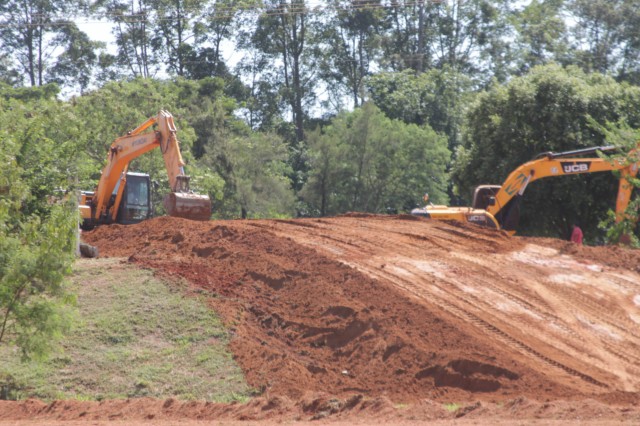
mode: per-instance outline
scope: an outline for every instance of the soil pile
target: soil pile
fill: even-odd
[[[128,227],[113,225],[84,235],[84,240],[99,247],[101,255],[127,257],[132,261],[188,280],[194,293],[206,295],[233,332],[232,350],[251,384],[263,392],[299,399],[305,392],[327,392],[341,397],[355,392],[368,396],[385,396],[395,401],[440,400],[501,400],[518,396],[535,399],[592,398],[610,402],[636,403],[640,388],[639,275],[635,272],[640,256],[637,252],[613,248],[581,248],[564,242],[508,237],[500,233],[401,216],[374,216],[356,214],[327,219],[199,222],[163,217]]]
[[[104,226],[82,235],[85,242],[98,246],[101,256],[121,257],[169,276],[184,278],[190,293],[205,296],[232,332],[231,348],[249,383],[263,395],[253,402],[259,412],[275,412],[266,407],[281,407],[286,419],[307,418],[325,413],[354,413],[371,406],[386,406],[385,413],[395,418],[440,419],[450,417],[517,419],[527,418],[584,419],[591,415],[612,420],[640,420],[640,323],[640,252],[614,247],[580,247],[558,240],[509,237],[499,232],[405,216],[381,216],[354,214],[334,218],[312,219],[195,222],[166,216],[131,226]],[[464,404],[454,415],[442,412],[444,401]],[[412,409],[400,414],[395,403],[408,403]],[[230,418],[239,419],[238,408],[227,407]],[[196,403],[192,410],[206,410]],[[330,395],[330,399],[310,395]]]

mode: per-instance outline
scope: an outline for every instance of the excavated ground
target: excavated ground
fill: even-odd
[[[186,278],[193,294],[205,295],[233,333],[231,348],[249,383],[263,394],[251,406],[212,408],[209,404],[171,403],[148,401],[134,411],[141,418],[170,418],[179,405],[182,418],[218,418],[223,411],[229,419],[308,419],[321,413],[321,417],[390,420],[415,419],[429,420],[453,418],[442,403],[462,404],[455,415],[473,421],[539,419],[576,421],[640,422],[640,273],[640,252],[617,247],[583,247],[559,240],[510,237],[494,231],[403,216],[380,216],[352,214],[334,218],[312,219],[195,222],[174,218],[161,217],[133,226],[104,226],[82,236],[85,241],[98,247],[101,256],[122,257],[166,275]],[[56,419],[76,419],[78,409],[94,414],[93,419],[109,419],[106,406],[82,405],[75,410],[29,403],[0,407],[20,418],[20,413],[43,416],[48,409]]]

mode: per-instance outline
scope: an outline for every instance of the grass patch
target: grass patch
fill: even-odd
[[[138,397],[193,399],[226,402],[249,399],[251,392],[227,348],[229,338],[220,321],[201,299],[183,296],[177,288],[154,277],[152,273],[117,259],[77,260],[70,282],[78,296],[79,316],[73,331],[63,340],[61,350],[53,354],[47,361],[22,363],[15,348],[0,347],[0,378],[6,375],[11,381],[11,398],[38,398],[43,400],[64,399],[96,400]]]
[[[457,403],[446,403],[443,405],[446,410],[451,413],[455,412],[459,409],[460,409],[462,405]]]

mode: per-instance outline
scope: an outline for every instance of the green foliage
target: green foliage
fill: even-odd
[[[19,75],[26,79],[30,86],[41,86],[50,81],[49,71],[59,66],[58,59],[52,52],[56,51],[63,52],[62,57],[78,47],[77,40],[70,40],[68,29],[74,29],[77,34],[77,29],[69,20],[77,11],[82,2],[78,0],[41,0],[33,2],[25,2],[21,0],[3,0],[0,4],[0,45],[5,53],[11,56],[14,61],[14,65]],[[82,55],[76,55],[77,65],[67,61],[66,66],[68,72],[77,73],[85,67],[82,59],[87,59],[85,52],[90,56],[94,53],[85,51]],[[66,58],[60,61],[65,62]]]
[[[388,117],[419,125],[427,125],[437,132],[447,135],[450,149],[454,147],[459,143],[459,136],[464,112],[466,107],[473,98],[471,80],[466,76],[446,67],[439,70],[435,69],[416,75],[410,71],[391,73],[379,73],[373,76],[368,80],[367,85],[372,100]]]
[[[460,409],[463,406],[459,403],[447,403],[443,404],[443,406],[448,412],[453,413]]]
[[[53,100],[59,94],[59,87],[53,83],[46,84],[42,86],[30,88],[20,87],[12,87],[5,83],[0,83],[0,92],[5,100],[13,99],[26,102],[44,100]]]
[[[575,40],[574,48],[569,51],[567,60],[588,72],[600,72],[616,76],[618,79],[638,83],[640,75],[640,69],[638,65],[638,58],[640,54],[640,35],[637,30],[640,11],[636,0],[567,0],[567,9],[575,24],[572,29],[572,35]]]
[[[480,95],[468,114],[463,146],[458,150],[453,175],[459,194],[464,197],[470,197],[473,189],[478,184],[501,183],[512,170],[542,152],[553,151],[558,152],[604,145],[604,135],[590,125],[590,118],[601,124],[625,119],[632,127],[640,126],[640,114],[635,106],[640,102],[640,89],[616,82],[612,79],[598,74],[587,75],[573,66],[565,69],[555,65],[534,68],[529,74],[503,85],[497,85]],[[577,219],[585,233],[585,239],[593,241],[600,237],[596,226],[615,202],[616,179],[609,173],[570,176],[536,182],[528,187],[524,197],[521,225],[518,231],[525,234],[548,235],[568,237],[571,223]]]
[[[328,215],[350,211],[361,211],[382,213],[406,211],[416,206],[423,191],[427,191],[435,202],[446,202],[446,175],[445,170],[450,154],[446,146],[446,140],[431,130],[389,119],[373,103],[366,103],[363,107],[352,112],[339,115],[322,134],[317,131],[310,135],[309,142],[310,171],[309,179],[302,192],[302,197],[322,215]]]
[[[366,2],[366,7],[362,7],[365,3],[353,2],[343,2],[339,0],[331,1],[333,11],[326,15],[324,22],[320,23],[321,32],[318,37],[321,41],[320,66],[322,77],[333,90],[328,94],[333,97],[332,102],[337,105],[342,105],[346,98],[351,99],[353,107],[357,107],[361,105],[365,96],[364,83],[365,78],[371,74],[371,70],[380,51],[380,37],[379,33],[384,21],[384,8],[381,7],[380,0]]]
[[[295,138],[289,141],[294,148],[298,148],[300,143],[304,140],[304,122],[308,113],[309,103],[314,99],[316,82],[313,76],[316,59],[311,44],[315,30],[313,15],[309,14],[305,0],[269,0],[264,2],[264,12],[260,15],[251,37],[251,46],[271,60],[264,65],[274,68],[281,68],[275,73],[265,72],[268,84],[272,84],[271,79],[276,78],[275,86],[279,88],[278,94],[287,105],[292,115],[292,123],[295,127]],[[296,171],[302,168],[296,166]]]
[[[77,220],[68,207],[53,207],[46,221],[35,218],[22,222],[19,228],[10,231],[4,227],[0,233],[0,310],[0,343],[15,344],[20,348],[24,357],[41,357],[47,354],[52,344],[52,340],[69,328],[71,318],[65,305],[73,302],[73,297],[67,293],[64,283],[64,276],[69,272],[74,255]],[[6,223],[7,219],[0,216],[0,223]]]
[[[153,0],[143,0],[133,3],[122,0],[115,0],[111,1],[98,1],[95,6],[103,16],[108,17],[116,29],[114,32],[117,49],[117,66],[126,71],[125,75],[135,78],[149,78],[156,74],[162,69],[163,55],[161,55],[163,42],[161,35],[157,28],[158,16],[157,12],[158,6]],[[143,19],[135,19],[142,16],[146,17]]]
[[[479,77],[489,71],[499,75],[502,63],[508,49],[505,38],[508,31],[505,20],[512,2],[507,2],[492,0],[468,0],[463,2],[455,1],[420,2],[406,1],[393,2],[387,10],[386,27],[382,35],[384,52],[380,62],[383,68],[398,71],[412,69],[419,73],[434,68],[448,67],[472,77]]]
[[[63,194],[55,190],[69,186],[68,176],[73,169],[73,143],[56,143],[56,136],[67,131],[57,119],[65,112],[56,102],[42,98],[32,103],[26,103],[12,99],[0,101],[0,121],[6,124],[0,130],[0,162],[3,166],[0,170],[0,344],[15,344],[21,349],[23,357],[42,357],[47,354],[53,342],[70,325],[70,312],[66,306],[74,301],[64,285],[64,277],[68,272],[74,256],[77,227],[77,214],[75,204],[64,202]],[[35,91],[24,99],[38,98],[39,89]]]
[[[616,243],[620,242],[631,245],[636,248],[640,248],[640,240],[638,237],[640,231],[637,226],[640,215],[640,180],[637,175],[637,168],[640,163],[640,130],[631,128],[624,122],[613,124],[608,122],[606,126],[601,126],[594,123],[593,125],[605,134],[606,139],[609,144],[619,147],[621,152],[626,153],[626,158],[627,164],[636,165],[630,172],[636,176],[625,176],[626,180],[634,189],[631,193],[631,198],[622,218],[617,218],[614,209],[609,210],[606,218],[600,222],[599,227],[606,232],[607,241],[611,243]],[[613,156],[608,156],[609,160],[613,162]],[[617,171],[616,176],[621,177],[621,173]]]
[[[99,57],[97,53],[105,48],[105,43],[92,41],[84,32],[80,31],[74,23],[69,22],[64,25],[61,25],[57,40],[66,47],[63,53],[58,56],[55,64],[49,71],[49,81],[55,82],[61,86],[68,88],[77,90],[81,93],[87,90],[92,82],[94,68],[97,66]]]
[[[289,178],[290,170],[288,163],[289,152],[286,144],[276,134],[250,133],[242,137],[225,138],[208,152],[203,160],[214,168],[218,168],[226,181],[225,192],[227,193],[215,213],[221,217],[263,218],[270,217],[289,217],[293,214],[294,196]]]
[[[561,59],[566,53],[567,48],[566,31],[566,25],[560,13],[564,4],[564,0],[533,0],[521,10],[515,13],[512,18],[514,28],[517,32],[517,41],[518,48],[516,52],[517,57],[515,67],[518,72],[525,72],[535,66],[547,64],[551,61]]]

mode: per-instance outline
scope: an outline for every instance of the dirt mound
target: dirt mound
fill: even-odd
[[[519,397],[537,400],[594,398],[611,403],[638,403],[640,361],[637,307],[640,302],[639,276],[632,271],[640,257],[634,252],[624,252],[625,260],[609,259],[619,249],[574,247],[561,242],[515,238],[478,228],[397,217],[351,214],[331,219],[195,222],[173,218],[158,218],[133,226],[105,226],[84,235],[84,240],[99,247],[102,256],[120,256],[170,275],[187,278],[194,293],[206,295],[233,332],[232,349],[250,384],[263,392],[299,400],[306,392],[325,392],[345,398],[354,393],[400,401],[436,400],[444,401],[502,400]],[[612,288],[610,295],[594,286],[604,280]],[[619,269],[629,261],[633,268]],[[596,346],[585,351],[585,343]]]
[[[498,391],[536,397],[543,387],[548,395],[558,397],[568,392],[566,388],[545,378],[495,348],[493,342],[482,341],[455,320],[420,304],[394,287],[364,274],[346,263],[332,259],[312,248],[301,245],[289,237],[278,235],[263,227],[273,224],[309,229],[315,226],[312,221],[291,221],[221,222],[201,223],[165,218],[159,218],[133,227],[113,226],[100,228],[84,238],[98,246],[103,255],[126,256],[131,260],[186,279],[193,284],[193,291],[210,297],[211,303],[224,317],[233,334],[232,349],[250,384],[261,390],[298,399],[307,391],[324,391],[336,395],[359,393],[372,396],[385,395],[395,400],[412,401],[424,398],[455,400],[468,399],[471,393],[485,393],[489,395]],[[489,238],[479,233],[475,238],[494,250],[505,250],[519,243],[505,238]],[[459,230],[452,227],[449,231],[455,238]]]
[[[102,256],[121,257],[169,276],[185,280],[189,292],[205,298],[223,318],[232,335],[231,348],[247,379],[261,394],[248,404],[139,400],[88,402],[60,401],[48,404],[36,401],[0,402],[0,419],[43,422],[101,420],[143,424],[149,420],[251,420],[261,423],[329,418],[346,422],[400,424],[414,420],[502,424],[529,420],[538,425],[550,419],[566,424],[640,422],[640,252],[614,247],[583,247],[556,240],[509,237],[499,232],[402,216],[378,216],[353,213],[335,218],[317,219],[195,222],[173,218],[158,218],[133,226],[104,226],[83,235],[84,241],[98,247]]]

